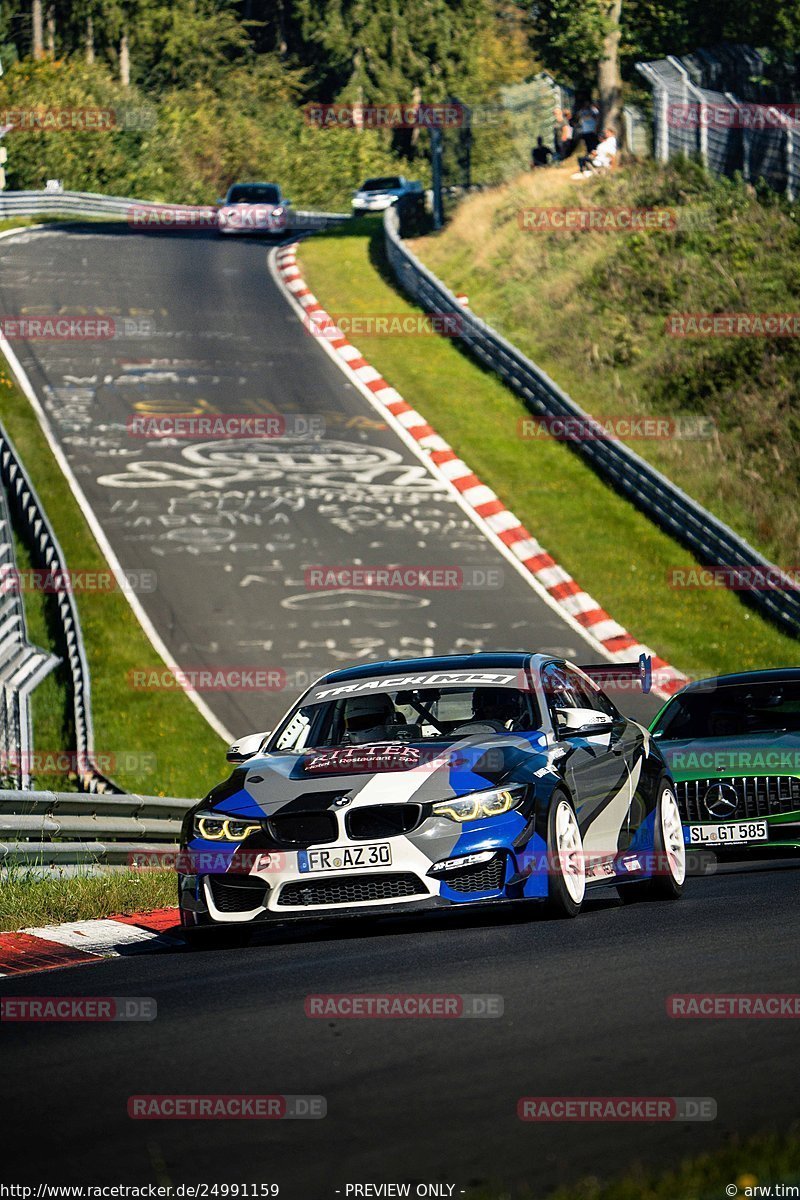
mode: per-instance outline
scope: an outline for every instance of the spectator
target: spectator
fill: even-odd
[[[539,135],[536,146],[532,149],[531,156],[531,164],[532,168],[545,167],[549,165],[548,160],[553,154],[549,147],[544,145],[543,138]]]
[[[570,109],[565,110],[561,119],[559,130],[559,153],[561,161],[565,160],[572,154],[574,131],[572,121],[572,114]]]
[[[604,138],[595,149],[578,159],[579,171],[571,178],[578,178],[590,175],[595,171],[608,169],[612,166],[617,153],[617,140],[612,128],[607,128],[604,133]]]
[[[587,155],[591,154],[597,147],[598,143],[597,131],[599,122],[599,110],[595,104],[590,101],[582,106],[578,114],[578,136],[583,139]]]

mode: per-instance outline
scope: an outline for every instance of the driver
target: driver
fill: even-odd
[[[476,689],[473,694],[472,703],[473,721],[494,727],[497,732],[507,731],[510,723],[519,718],[519,698],[517,693],[511,689],[486,687]]]
[[[397,723],[397,714],[390,697],[384,693],[353,697],[346,700],[344,710],[344,727],[350,743],[366,743],[376,741],[387,736],[386,726]]]

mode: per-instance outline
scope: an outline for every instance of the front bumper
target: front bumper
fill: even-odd
[[[359,865],[341,869],[341,851],[356,851],[358,841],[305,849],[227,847],[194,839],[181,854],[179,889],[182,922],[185,926],[232,925],[363,914],[373,914],[450,907],[479,902],[544,897],[548,881],[526,871],[524,854],[534,848],[535,834],[521,814],[512,811],[502,816],[478,822],[468,832],[446,819],[424,823],[417,832],[390,837],[382,843],[391,847],[391,861],[380,865],[362,856]],[[310,856],[317,855],[327,850],[334,865],[310,871]]]

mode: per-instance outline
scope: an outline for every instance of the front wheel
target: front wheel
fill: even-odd
[[[642,900],[676,900],[682,895],[686,874],[686,852],[679,809],[672,785],[665,778],[660,785],[660,792],[655,816],[654,835],[654,860],[652,877],[647,880],[619,886],[618,891],[621,900],[626,903]]]
[[[547,834],[548,897],[547,906],[550,912],[559,917],[576,917],[580,911],[586,889],[585,866],[582,839],[576,815],[571,804],[563,794],[557,792],[551,803],[548,815]]]

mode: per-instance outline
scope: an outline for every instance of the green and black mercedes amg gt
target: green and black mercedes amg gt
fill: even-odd
[[[650,729],[673,775],[687,848],[723,850],[771,851],[777,849],[800,849],[800,667],[739,673],[692,682],[664,705]]]

